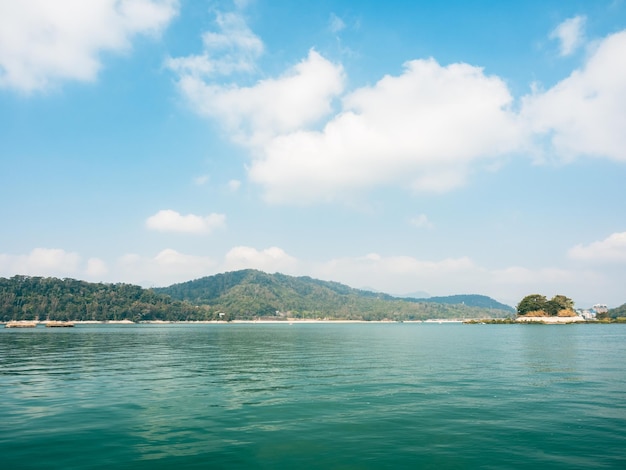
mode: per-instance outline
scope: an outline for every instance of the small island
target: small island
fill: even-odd
[[[563,295],[556,295],[549,301],[546,296],[539,294],[530,294],[523,298],[516,306],[516,316],[503,319],[468,320],[464,323],[510,324],[526,323],[541,324],[600,323],[626,323],[626,304],[611,310],[604,304],[598,304],[590,309],[581,309],[575,310],[573,300]]]
[[[523,298],[517,306],[517,322],[561,323],[585,322],[587,319],[577,313],[574,309],[574,304],[573,300],[563,295],[555,295],[552,299],[548,300],[544,295],[538,294],[531,294]]]

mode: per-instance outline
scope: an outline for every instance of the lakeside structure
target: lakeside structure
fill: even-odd
[[[46,321],[45,323],[44,321],[46,327],[55,328],[62,327],[60,328],[70,327],[74,327],[74,322],[66,321]]]
[[[6,329],[7,328],[34,328],[38,325],[38,321],[30,321],[21,320],[17,321],[10,321],[5,324]]]

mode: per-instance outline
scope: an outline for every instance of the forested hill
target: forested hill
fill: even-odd
[[[140,321],[145,320],[178,320],[211,318],[209,309],[196,307],[186,302],[175,301],[169,296],[157,293],[152,290],[129,284],[113,284],[91,283],[79,280],[23,276],[15,276],[9,279],[0,277],[0,321],[19,320],[58,320],[91,321],[122,320]]]
[[[356,296],[370,299],[399,300],[389,295],[363,290],[355,289],[340,283],[318,280],[307,276],[299,277],[290,276],[278,273],[270,274],[252,269],[247,269],[223,273],[165,287],[153,289],[157,292],[169,295],[175,299],[189,301],[196,304],[210,304],[219,303],[234,295],[242,297],[271,298],[275,300],[294,301],[301,298],[308,298],[320,303],[334,296]]]
[[[491,303],[476,307],[468,302],[472,296],[459,296],[459,303],[450,303],[452,298],[442,298],[438,303],[431,299],[406,301],[384,294],[355,289],[339,283],[317,280],[307,277],[294,277],[281,274],[269,274],[254,270],[245,270],[221,274],[157,289],[144,289],[136,285],[91,283],[79,280],[21,276],[0,279],[0,321],[19,320],[90,320],[94,321],[117,320],[146,321],[154,320],[191,321],[273,318],[312,318],[378,320],[401,320],[495,318],[510,316],[512,312],[505,308],[494,308]]]
[[[508,305],[501,303],[490,297],[482,295],[470,294],[472,295],[457,295],[433,297],[422,299],[405,298],[404,300],[416,302],[427,302],[449,304],[464,304],[470,306],[491,309],[500,309],[514,313],[515,309]]]
[[[513,312],[512,308],[483,296],[466,296],[440,297],[438,301],[431,299],[399,299],[387,294],[357,289],[335,282],[324,281],[306,277],[295,277],[277,273],[271,274],[249,269],[215,275],[154,290],[178,300],[190,302],[195,305],[209,305],[221,308],[225,313],[235,312],[240,317],[269,316],[285,314],[291,317],[316,318],[320,317],[378,319],[479,318],[508,316]]]
[[[613,319],[618,318],[626,318],[626,304],[624,304],[620,306],[609,310],[608,313],[608,317]]]

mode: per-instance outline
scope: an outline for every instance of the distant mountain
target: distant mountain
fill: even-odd
[[[516,311],[513,307],[507,305],[499,302],[492,298],[482,295],[470,294],[472,295],[457,295],[433,297],[419,299],[409,298],[402,299],[413,302],[427,302],[447,304],[463,304],[469,306],[491,309],[496,309],[508,311],[512,313]]]
[[[302,318],[403,319],[450,318],[479,318],[508,316],[514,309],[484,296],[462,296],[440,297],[438,301],[430,299],[399,299],[388,294],[352,288],[341,283],[318,280],[308,277],[295,277],[277,273],[271,274],[249,269],[219,274],[162,288],[154,289],[157,293],[165,294],[177,300],[220,309],[224,314],[239,318],[248,318],[272,316]]]
[[[416,292],[405,293],[401,295],[395,294],[391,294],[395,296],[394,297],[398,298],[402,298],[423,299],[427,299],[431,297],[431,296],[428,292],[422,291],[414,291]]]

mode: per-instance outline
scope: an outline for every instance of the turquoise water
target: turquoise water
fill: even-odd
[[[63,469],[114,468],[164,469],[229,468],[315,468],[338,469],[395,468],[563,468],[626,468],[626,325],[479,325],[399,324],[294,324],[160,325],[79,325],[72,329],[0,329],[0,468],[5,469]]]

